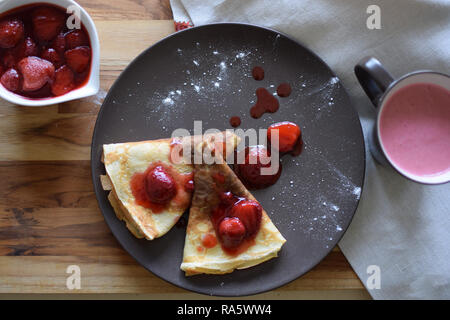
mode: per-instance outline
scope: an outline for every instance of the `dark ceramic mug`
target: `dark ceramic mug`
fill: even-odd
[[[386,146],[380,136],[380,117],[384,108],[389,100],[403,88],[412,85],[423,85],[438,86],[447,90],[447,97],[449,97],[450,89],[450,76],[442,73],[430,71],[418,71],[410,73],[396,80],[381,64],[378,60],[372,57],[365,57],[355,67],[354,71],[359,82],[377,110],[378,114],[376,122],[372,131],[369,137],[369,148],[374,158],[378,163],[392,168],[407,178],[420,183],[429,184],[436,184],[450,182],[450,167],[443,171],[436,174],[430,174],[422,175],[406,170],[392,159],[392,156],[386,150]],[[444,136],[444,145],[448,143],[450,149],[450,140],[448,140],[448,136]],[[445,103],[449,102],[450,109],[450,101],[446,99]],[[450,126],[450,122],[443,125]],[[442,145],[442,140],[438,142]]]

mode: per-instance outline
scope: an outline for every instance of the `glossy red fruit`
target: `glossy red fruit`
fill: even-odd
[[[268,136],[268,140],[273,146],[275,141],[274,138],[274,131],[278,129],[279,141],[279,146],[278,150],[281,152],[287,152],[292,151],[299,138],[301,134],[301,130],[295,123],[287,121],[277,123],[270,125],[267,132]]]
[[[246,186],[250,189],[260,189],[268,187],[276,183],[281,174],[282,167],[280,162],[278,162],[278,168],[272,163],[270,155],[267,149],[261,145],[248,147],[240,152],[244,152],[244,160],[241,164],[241,154],[238,154],[238,162],[235,166],[236,173]],[[266,168],[270,172],[263,172],[262,168]]]
[[[242,200],[233,205],[231,209],[230,215],[239,219],[244,225],[247,231],[247,236],[251,237],[257,233],[260,227],[261,223],[262,213],[262,209],[261,205],[257,202],[253,200]]]
[[[176,194],[176,186],[173,178],[167,171],[163,166],[157,166],[147,174],[145,183],[145,187],[147,195],[150,201],[154,203],[161,204],[167,204]]]
[[[65,44],[66,50],[68,50],[81,46],[87,46],[89,45],[89,41],[87,36],[83,30],[74,30],[67,32],[65,35]]]
[[[227,206],[233,205],[237,200],[236,196],[233,193],[229,192],[222,192],[224,193],[220,193],[219,195],[221,203],[222,203]]]
[[[64,57],[65,57],[66,63],[74,72],[79,73],[80,73],[86,70],[89,66],[90,61],[91,57],[91,50],[89,47],[85,46],[80,46],[82,47],[77,47],[73,49],[71,49],[65,52]]]
[[[6,49],[4,53],[2,58],[4,66],[8,68],[13,68],[16,66],[17,62],[24,58],[28,56],[37,56],[39,52],[39,49],[36,43],[29,36],[19,42],[19,44],[13,48]]]
[[[10,68],[12,69],[9,69],[2,75],[0,80],[3,86],[7,89],[13,92],[17,92],[20,88],[20,76],[18,72],[14,69]]]
[[[185,191],[192,193],[194,190],[195,185],[193,180],[191,179],[187,181],[186,180],[184,187]]]
[[[18,63],[18,71],[22,74],[23,80],[23,84],[22,89],[25,91],[33,91],[37,90],[41,88],[48,82],[52,79],[54,75],[55,69],[52,63],[46,60],[42,59],[38,57],[31,56],[23,59]]]
[[[65,24],[65,14],[62,12],[54,8],[46,6],[42,6],[35,9],[32,14],[32,22],[34,33],[36,37],[39,41],[49,41],[56,37],[61,30]]]
[[[59,54],[55,49],[51,48],[46,48],[41,54],[41,58],[42,58],[48,61],[52,62],[56,69],[62,66],[64,62],[62,55]]]
[[[39,53],[39,49],[37,45],[33,39],[29,37],[27,37],[21,42],[20,42],[18,46],[13,49],[16,56],[16,61],[20,61],[22,58],[30,56],[37,56]]]
[[[65,47],[65,35],[64,33],[60,33],[55,37],[51,43],[51,47],[56,50],[59,54],[63,55],[66,48]]]
[[[8,19],[0,21],[0,48],[11,48],[17,45],[24,35],[24,27],[23,22],[17,19]]]
[[[51,87],[52,92],[55,96],[59,96],[64,94],[70,91],[75,87],[74,80],[74,75],[71,69],[65,65],[63,65],[63,66],[56,70],[54,80]]]
[[[223,247],[231,249],[238,247],[243,241],[245,237],[246,233],[246,229],[244,225],[240,219],[236,217],[229,218],[224,218],[219,225],[219,234]]]

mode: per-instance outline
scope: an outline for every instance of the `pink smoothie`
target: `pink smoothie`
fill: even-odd
[[[442,174],[450,170],[450,91],[438,85],[427,83],[415,83],[400,89],[389,98],[382,110],[379,121],[380,139],[386,153],[393,163],[405,172],[418,176],[434,176]]]

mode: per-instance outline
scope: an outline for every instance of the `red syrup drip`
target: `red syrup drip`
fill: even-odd
[[[240,117],[236,116],[234,116],[230,118],[230,125],[235,128],[239,126],[241,123],[241,121]]]
[[[291,93],[292,89],[290,85],[287,83],[281,83],[277,88],[277,95],[280,97],[288,97]]]
[[[255,105],[250,109],[250,114],[254,119],[260,118],[265,112],[272,113],[276,112],[279,108],[279,102],[267,89],[263,88],[258,88],[256,91],[257,101]]]
[[[264,69],[262,67],[258,66],[257,66],[252,69],[252,75],[255,80],[260,81],[264,79]]]

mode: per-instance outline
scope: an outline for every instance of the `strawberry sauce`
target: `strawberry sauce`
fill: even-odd
[[[217,240],[216,236],[212,234],[209,233],[202,236],[202,245],[207,248],[212,248],[216,246],[218,241]]]
[[[240,117],[236,116],[234,116],[230,118],[230,125],[235,128],[239,126],[241,123],[241,121]]]
[[[279,108],[279,103],[277,99],[266,89],[261,87],[256,90],[257,101],[255,105],[250,109],[250,115],[254,118],[260,118],[265,112],[272,113],[276,112]]]
[[[277,88],[276,92],[279,97],[288,97],[291,93],[292,89],[290,85],[287,83],[281,83]]]
[[[260,81],[264,79],[264,70],[263,68],[259,66],[255,66],[252,70],[252,75],[255,80]]]
[[[193,187],[193,182],[191,187],[189,181],[193,181],[193,173],[189,174],[181,174],[175,171],[172,167],[160,162],[152,163],[143,173],[135,173],[132,177],[130,183],[130,188],[135,199],[135,203],[145,208],[151,209],[153,213],[159,213],[166,209],[172,201],[176,205],[183,206],[189,203]]]
[[[243,197],[239,197],[229,192],[224,192],[220,194],[220,201],[218,205],[213,211],[211,215],[211,220],[215,230],[218,239],[225,253],[232,255],[237,255],[244,252],[256,242],[254,240],[260,229],[262,217],[262,208],[257,201],[248,199]]]

